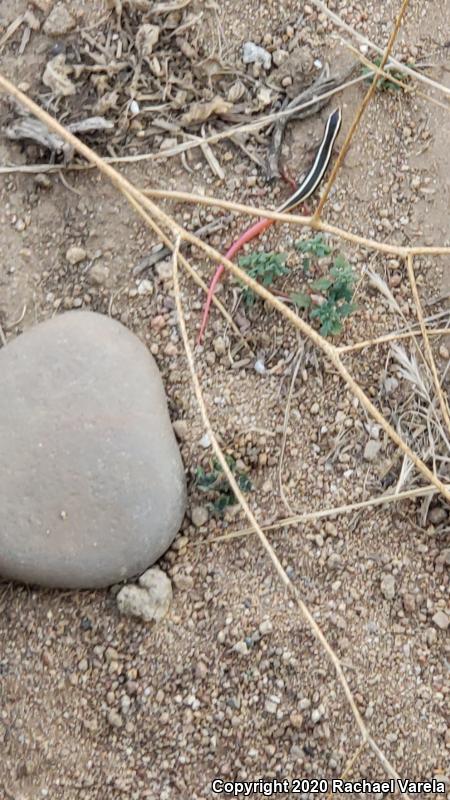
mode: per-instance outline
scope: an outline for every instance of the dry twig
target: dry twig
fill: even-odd
[[[178,253],[181,237],[178,237],[173,255],[173,271],[175,291],[175,298],[178,315],[178,319],[194,390],[205,430],[209,437],[213,450],[232,489],[283,585],[289,591],[302,615],[331,662],[335,670],[361,735],[363,743],[367,743],[375,754],[387,773],[394,779],[398,779],[398,774],[392,766],[371,736],[357,707],[352,692],[346,679],[340,661],[294,585],[290,580],[276,554],[262,530],[243,495],[222,451],[210,423],[194,364],[193,355],[189,343],[183,311],[178,277],[177,262]],[[408,798],[407,793],[401,793],[404,797]]]

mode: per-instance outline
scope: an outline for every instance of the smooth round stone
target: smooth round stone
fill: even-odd
[[[170,421],[164,389],[156,362],[139,339],[121,324],[97,313],[73,311],[41,323],[0,350],[0,575],[4,578],[59,588],[100,588],[143,572],[169,547],[181,525],[186,505],[186,484],[183,466]]]

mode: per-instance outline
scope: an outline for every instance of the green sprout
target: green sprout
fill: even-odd
[[[272,286],[277,278],[284,275],[290,271],[284,266],[288,255],[281,253],[272,253],[258,252],[246,256],[242,256],[239,260],[239,265],[246,270],[249,276],[261,283],[264,287],[268,287]],[[243,294],[244,300],[247,306],[253,305],[255,298],[255,294],[250,288],[245,287]]]
[[[195,484],[199,490],[210,495],[212,499],[209,505],[212,510],[218,514],[223,514],[226,508],[235,504],[237,500],[234,494],[219,462],[215,458],[209,470],[207,471],[201,467],[197,467],[195,475]],[[246,473],[237,468],[235,459],[230,456],[226,456],[226,460],[229,467],[234,476],[239,487],[242,492],[248,492],[253,488],[251,481]]]

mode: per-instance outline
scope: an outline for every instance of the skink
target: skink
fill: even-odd
[[[340,130],[342,118],[341,109],[337,108],[330,114],[325,127],[324,134],[313,164],[307,175],[295,191],[276,211],[280,213],[286,211],[291,210],[308,199],[318,187],[326,171],[330,161],[334,144]],[[225,254],[226,259],[230,259],[246,244],[258,236],[276,221],[271,219],[261,219],[244,232],[231,246]],[[204,307],[200,332],[198,338],[198,344],[202,341],[208,319],[209,311],[215,289],[225,268],[221,263],[215,273],[211,282]]]

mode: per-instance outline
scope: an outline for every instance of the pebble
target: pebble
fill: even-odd
[[[140,296],[153,294],[154,289],[153,285],[151,281],[147,279],[143,279],[139,284],[137,288],[138,294]]]
[[[259,631],[263,636],[266,635],[270,634],[272,632],[273,628],[272,622],[269,620],[264,620],[260,623],[259,627]]]
[[[289,52],[285,50],[281,49],[278,49],[273,52],[272,57],[274,65],[278,67],[279,66],[285,62],[289,57]]]
[[[410,593],[405,593],[403,596],[403,606],[406,613],[413,613],[416,608],[416,603],[415,596]]]
[[[178,590],[185,591],[192,589],[194,585],[194,581],[191,575],[181,573],[177,573],[173,578],[173,582]]]
[[[48,14],[49,11],[53,2],[53,0],[31,0],[31,5],[32,5],[37,8],[41,11],[47,14]]]
[[[50,36],[58,37],[66,34],[75,28],[76,21],[62,2],[58,2],[51,11],[44,24],[43,29],[44,33]]]
[[[171,582],[167,575],[157,567],[153,567],[140,576],[138,580],[139,585],[134,584],[125,586],[120,590],[116,598],[119,611],[124,614],[141,618],[146,622],[152,621],[159,622],[167,615],[172,601],[172,587]]]
[[[295,711],[292,711],[289,718],[290,719],[290,723],[294,728],[299,729],[302,727],[303,723],[303,719],[302,715]]]
[[[175,434],[180,441],[185,441],[188,436],[189,430],[187,422],[184,420],[177,420],[173,422],[172,426],[174,430]]]
[[[41,188],[45,189],[49,189],[52,187],[52,183],[51,179],[47,174],[43,173],[39,173],[34,176],[34,182]]]
[[[171,260],[166,260],[161,262],[156,265],[156,271],[159,278],[164,281],[171,279],[173,276],[173,269]]]
[[[74,245],[69,248],[66,253],[66,260],[73,266],[85,260],[87,256],[87,251],[82,247]]]
[[[446,521],[448,516],[446,510],[441,506],[436,506],[429,511],[427,520],[434,525],[439,525]]]
[[[217,356],[222,356],[226,354],[226,345],[225,341],[222,336],[217,336],[213,341],[213,347],[215,352]]]
[[[249,651],[247,644],[244,640],[240,640],[233,646],[233,650],[240,655],[247,655]]]
[[[333,570],[337,570],[341,568],[342,566],[342,557],[337,553],[331,553],[328,558],[327,560],[327,564],[329,568]]]
[[[120,714],[114,709],[110,709],[107,716],[108,723],[113,727],[118,729],[122,727],[124,723],[124,721]]]
[[[450,622],[450,618],[446,613],[439,609],[432,618],[433,623],[442,630],[446,630],[449,626]]]
[[[374,461],[377,457],[381,448],[381,443],[373,439],[369,439],[365,446],[364,452],[363,456],[366,461]]]
[[[5,578],[57,588],[101,588],[141,573],[167,550],[180,528],[186,505],[186,477],[167,409],[167,401],[158,368],[147,349],[136,336],[119,323],[94,312],[73,311],[38,324],[0,350],[1,393],[0,404],[0,574]]]
[[[108,285],[110,276],[110,271],[108,267],[100,263],[95,263],[89,270],[87,277],[89,281],[92,285],[99,286],[104,286]]]
[[[393,600],[395,596],[396,592],[396,588],[395,579],[393,575],[389,574],[382,575],[380,587],[382,593],[386,600]]]
[[[191,515],[191,519],[194,526],[198,528],[206,524],[208,520],[209,516],[208,509],[203,506],[196,506],[192,508]]]
[[[244,64],[261,64],[265,70],[270,70],[272,61],[272,56],[268,51],[252,42],[249,41],[244,44],[242,50],[242,60]]]

